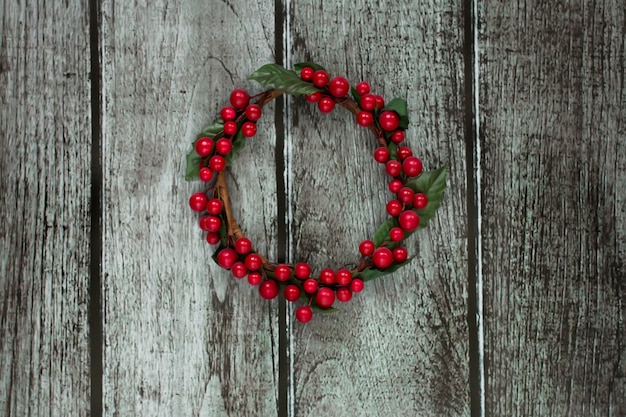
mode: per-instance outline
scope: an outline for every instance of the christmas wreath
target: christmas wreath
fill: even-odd
[[[332,311],[335,301],[346,302],[364,288],[364,283],[395,271],[412,260],[402,243],[414,232],[427,226],[440,204],[446,185],[446,167],[424,173],[422,163],[404,143],[406,130],[409,124],[406,100],[396,98],[387,103],[381,96],[371,93],[369,83],[361,82],[352,88],[346,78],[339,76],[330,79],[327,71],[319,65],[307,62],[295,65],[292,71],[275,64],[265,65],[248,77],[269,89],[252,97],[244,89],[235,89],[230,96],[230,105],[221,109],[220,116],[198,134],[193,147],[187,156],[186,180],[198,179],[206,184],[205,190],[194,193],[189,200],[190,209],[200,214],[199,226],[206,234],[206,242],[217,246],[212,259],[238,279],[246,278],[251,285],[258,286],[261,297],[268,299],[276,298],[281,292],[287,301],[304,303],[295,310],[296,319],[304,323],[311,320],[314,309]],[[237,158],[247,139],[257,135],[256,122],[261,118],[264,105],[283,94],[304,95],[307,102],[316,103],[320,113],[330,113],[337,104],[355,114],[358,125],[367,128],[373,133],[378,145],[372,155],[391,178],[388,187],[393,196],[385,206],[390,217],[379,226],[371,240],[362,241],[358,246],[360,259],[354,268],[325,269],[315,274],[307,263],[288,264],[272,262],[254,250],[254,246],[241,230],[232,212],[224,170]]]

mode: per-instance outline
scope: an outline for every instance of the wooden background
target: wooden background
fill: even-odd
[[[30,2],[3,0],[0,9],[0,328],[0,416],[381,416],[626,416],[626,8],[622,0],[580,1],[427,0],[418,2],[315,0],[171,0]],[[436,219],[409,247],[418,255],[411,265],[369,286],[337,314],[317,317],[305,327],[293,321],[291,307],[260,299],[253,288],[234,280],[213,264],[186,200],[200,185],[183,181],[184,157],[197,131],[217,113],[234,87],[261,91],[245,77],[266,62],[289,64],[312,59],[355,82],[367,80],[386,97],[406,96],[412,122],[408,141],[430,168],[449,166],[449,189]],[[325,117],[300,99],[272,104],[252,145],[246,148],[229,177],[236,211],[246,232],[269,257],[337,267],[356,253],[356,246],[384,219],[385,180],[371,159],[372,138],[353,126],[342,109]]]

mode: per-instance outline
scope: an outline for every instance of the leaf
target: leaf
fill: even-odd
[[[360,103],[361,96],[357,91],[355,87],[351,87],[351,94],[354,100],[357,104]]]
[[[373,241],[375,246],[378,247],[383,243],[390,240],[389,235],[390,230],[398,225],[396,218],[389,218],[382,223],[377,230],[374,235],[374,239]]]
[[[320,65],[310,62],[302,62],[294,65],[294,69],[298,75],[299,75],[302,69],[306,67],[310,67],[314,70],[324,70],[325,72],[325,68]]]
[[[390,142],[387,147],[389,151],[389,159],[392,160],[397,160],[397,146],[395,142]]]
[[[240,152],[245,146],[245,137],[240,129],[232,140],[232,148],[231,152],[226,155],[225,158],[227,165],[231,165],[234,160],[238,157]]]
[[[407,103],[405,99],[395,98],[388,103],[386,105],[382,110],[385,111],[394,111],[398,114],[400,118],[400,122],[399,127],[403,129],[407,129],[409,124],[408,112],[407,107]]]
[[[194,147],[187,155],[186,160],[186,171],[185,178],[187,181],[197,179],[199,174],[200,167],[203,162],[203,158],[196,152]]]
[[[434,171],[424,172],[418,177],[406,183],[406,186],[410,187],[414,192],[427,194],[428,204],[424,209],[416,210],[420,217],[420,224],[419,228],[427,227],[429,221],[434,217],[443,197],[447,185],[446,182],[446,172],[447,168],[444,166]]]
[[[222,223],[219,231],[220,239],[220,246],[222,247],[226,247],[228,240],[228,233],[227,226],[225,221],[222,221]]]
[[[334,313],[340,310],[334,307],[323,308],[315,304],[311,304],[312,311],[313,310],[322,313],[326,314],[330,313]]]
[[[296,96],[304,94],[311,94],[320,91],[310,83],[303,81],[294,71],[288,70],[276,64],[267,64],[262,67],[249,76],[248,79],[256,81],[264,87],[272,88],[285,93]]]
[[[216,119],[209,125],[205,126],[201,132],[197,135],[197,139],[198,139],[202,137],[209,137],[213,138],[215,136],[219,133],[223,131],[223,127],[224,123],[222,119]]]
[[[413,258],[412,257],[400,263],[395,263],[383,270],[378,269],[374,268],[367,268],[361,271],[354,274],[354,278],[360,278],[365,282],[393,273],[401,267],[409,263]]]

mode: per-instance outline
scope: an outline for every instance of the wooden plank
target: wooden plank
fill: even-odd
[[[273,59],[273,9],[262,2],[238,1],[211,3],[168,0],[129,2],[104,0],[102,18],[104,115],[103,119],[104,215],[103,293],[104,297],[104,410],[109,415],[194,416],[228,416],[277,414],[277,304],[264,302],[246,282],[238,282],[210,260],[211,251],[197,225],[198,216],[189,210],[187,201],[192,192],[201,190],[201,184],[184,182],[185,156],[202,127],[218,115],[233,88],[252,86],[244,80],[255,69]],[[245,149],[233,170],[233,204],[244,229],[262,252],[275,256],[276,215],[273,119],[271,115],[258,127],[262,133]]]
[[[52,2],[33,4],[5,0],[0,8],[0,165],[2,172],[0,179],[0,348],[0,416],[89,415],[89,398],[90,394],[88,325],[89,247],[90,145],[91,141],[89,37],[88,11],[85,2]]]
[[[465,147],[463,137],[463,18],[461,2],[441,1],[402,3],[361,0],[346,5],[341,1],[318,2],[310,1],[291,2],[291,62],[310,60],[323,64],[333,75],[344,75],[354,83],[365,79],[388,100],[396,96],[407,98],[412,122],[407,142],[423,160],[427,170],[448,164],[450,187],[437,217],[427,229],[410,238],[409,253],[418,255],[412,263],[390,276],[369,284],[335,315],[317,315],[306,326],[293,321],[294,390],[292,415],[311,416],[323,414],[344,415],[470,415],[467,313],[467,272]],[[358,128],[352,115],[339,108],[328,116],[320,115],[316,107],[301,100],[293,101],[289,138],[293,147],[290,159],[291,253],[294,261],[308,261],[318,273],[324,267],[340,268],[344,264],[358,262],[358,243],[371,237],[386,216],[385,204],[391,198],[383,168],[373,161],[372,154],[377,145],[369,131]]]
[[[522,2],[480,2],[480,95],[482,164],[486,367],[487,371],[486,410],[488,415],[597,415],[626,416],[625,296],[626,292],[626,206],[624,196],[626,181],[626,102],[624,49],[626,20],[623,1],[558,2],[537,0]]]

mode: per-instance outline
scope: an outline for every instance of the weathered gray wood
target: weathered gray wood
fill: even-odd
[[[366,285],[365,291],[345,305],[336,305],[342,311],[331,315],[318,314],[306,326],[294,321],[292,341],[294,345],[294,416],[337,415],[387,415],[392,416],[469,415],[467,299],[466,187],[463,130],[463,20],[460,2],[385,2],[362,0],[350,3],[301,1],[291,3],[291,62],[311,60],[324,65],[332,75],[345,75],[353,84],[364,79],[370,82],[374,90],[389,100],[396,96],[408,98],[412,124],[407,142],[424,161],[426,170],[448,164],[450,188],[438,215],[429,228],[412,237],[409,249],[418,256],[411,264],[392,275]],[[316,107],[297,99],[293,104],[289,139],[292,143],[290,201],[293,216],[291,232],[293,261],[308,261],[319,271],[324,267],[336,268],[358,261],[358,243],[370,237],[386,217],[385,204],[391,198],[383,166],[376,164],[371,156],[377,145],[369,130],[359,128],[352,115],[340,107],[328,116],[320,115]]]
[[[244,78],[260,65],[273,60],[273,4],[252,2],[142,1],[137,4],[108,0],[103,2],[103,49],[104,131],[103,139],[104,171],[104,284],[104,407],[107,415],[193,416],[244,416],[277,414],[277,303],[266,303],[245,281],[238,282],[210,260],[211,251],[197,225],[198,217],[188,208],[188,195],[201,189],[201,182],[184,182],[184,157],[200,128],[218,115],[233,88],[252,86]],[[236,181],[231,181],[234,205],[242,226],[260,250],[274,257],[276,245],[276,220],[273,116],[260,124],[260,134],[242,154],[233,171]]]
[[[90,121],[89,42],[88,12],[85,2],[51,2],[34,4],[4,0],[0,6],[0,166],[0,310],[0,416],[88,415],[90,394],[88,323],[87,319],[89,272],[89,201],[91,125]]]
[[[626,240],[626,147],[625,34],[626,21],[623,1],[559,2],[536,0],[525,2],[480,2],[480,100],[481,123],[485,312],[487,388],[486,395],[487,414],[495,416],[597,415],[626,416],[626,356],[625,352]]]

